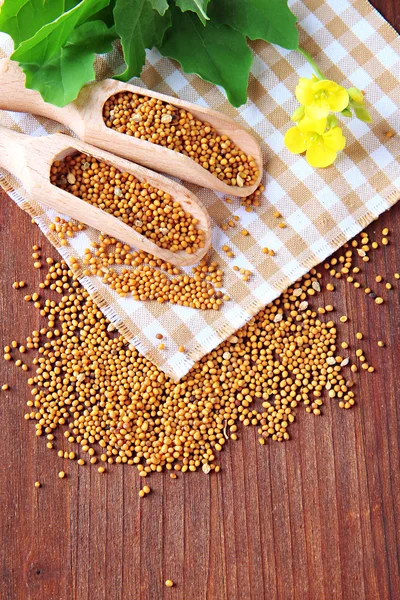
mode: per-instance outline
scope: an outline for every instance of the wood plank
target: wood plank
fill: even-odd
[[[356,374],[357,405],[350,411],[339,410],[335,402],[327,401],[319,418],[301,412],[291,430],[292,440],[284,444],[269,443],[260,447],[254,427],[243,430],[237,443],[230,442],[221,456],[222,471],[217,475],[186,474],[173,481],[167,473],[149,478],[152,494],[142,501],[137,497],[140,483],[135,469],[116,466],[101,476],[95,467],[82,467],[57,457],[56,450],[49,451],[23,418],[29,392],[20,371],[1,360],[0,383],[8,382],[12,390],[0,393],[0,497],[1,515],[0,600],[264,600],[325,600],[391,600],[400,597],[400,470],[398,389],[399,385],[400,323],[399,283],[389,292],[375,282],[375,274],[383,274],[393,283],[393,273],[400,270],[400,204],[367,228],[377,238],[385,225],[392,231],[393,244],[375,252],[360,279],[386,298],[381,307],[342,279],[336,283],[336,292],[324,292],[325,302],[337,306],[334,318],[347,313],[349,321],[340,325],[341,337],[356,347],[355,332],[364,332],[362,346],[377,372]],[[49,255],[55,253],[37,229],[4,193],[0,195],[0,309],[1,313],[0,344],[21,339],[39,325],[38,315],[11,286],[13,281],[24,278],[33,290],[39,282],[39,273],[31,268],[31,246],[38,242]],[[375,0],[375,4],[397,28],[400,23],[400,6],[397,0]],[[170,577],[177,585],[168,590],[163,582]],[[68,472],[65,480],[57,478],[61,468]],[[377,347],[377,339],[385,340],[386,348]],[[43,484],[38,491],[33,485],[37,479]],[[60,439],[56,448],[64,448],[64,439]]]

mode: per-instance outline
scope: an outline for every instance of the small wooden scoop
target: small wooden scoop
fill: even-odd
[[[218,112],[162,94],[111,79],[87,85],[83,88],[75,101],[62,108],[44,102],[39,93],[33,90],[25,88],[25,76],[17,63],[6,59],[0,59],[0,109],[26,112],[47,117],[62,123],[72,129],[80,139],[150,168],[229,195],[245,197],[254,192],[260,182],[262,174],[262,159],[260,147],[253,137],[230,118]],[[220,180],[189,157],[159,145],[121,133],[107,127],[104,122],[102,114],[104,103],[110,96],[127,90],[138,95],[153,97],[189,111],[199,120],[208,122],[221,134],[227,135],[246,155],[250,155],[255,159],[259,172],[259,177],[254,185],[241,187],[228,185]]]
[[[211,244],[211,225],[209,215],[205,208],[195,195],[181,185],[161,175],[66,135],[59,133],[43,137],[35,138],[0,127],[0,165],[20,180],[32,198],[56,210],[139,249],[147,252],[177,266],[188,266],[196,263],[205,255]],[[140,181],[146,181],[151,185],[166,192],[189,213],[198,220],[198,228],[204,232],[204,248],[199,248],[191,255],[182,250],[175,252],[161,248],[149,239],[136,232],[133,228],[99,208],[53,185],[50,181],[50,170],[54,160],[60,160],[77,151],[85,153],[113,166],[121,171],[131,173]]]

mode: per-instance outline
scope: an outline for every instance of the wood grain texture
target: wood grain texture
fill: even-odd
[[[0,600],[327,600],[394,600],[400,597],[399,550],[400,546],[399,395],[400,310],[399,285],[382,293],[387,301],[381,307],[341,280],[334,293],[326,293],[325,301],[336,305],[335,319],[344,314],[351,316],[341,330],[354,348],[356,331],[364,332],[363,348],[376,369],[374,374],[359,373],[356,379],[357,404],[350,412],[338,409],[336,403],[327,401],[320,418],[299,411],[299,418],[291,429],[292,440],[284,444],[270,443],[260,447],[253,427],[242,431],[239,442],[230,442],[220,456],[221,474],[188,473],[172,481],[168,475],[153,475],[148,482],[154,491],[142,501],[138,496],[140,482],[135,468],[116,466],[102,476],[95,469],[65,462],[34,436],[34,426],[22,420],[29,391],[21,371],[0,360],[0,383],[8,382],[12,390],[0,393],[0,542]],[[55,255],[47,241],[7,196],[2,193],[0,203],[1,345],[22,337],[39,326],[37,312],[21,299],[24,292],[11,289],[12,281],[26,279],[30,289],[36,289],[40,274],[31,268],[31,245],[39,242],[44,250]],[[400,268],[400,204],[367,229],[378,234],[387,225],[392,231],[393,244],[374,253],[361,280],[376,289],[375,274],[383,274],[393,283],[393,273]],[[397,0],[374,0],[377,7],[394,23],[399,23],[400,7]],[[168,590],[163,582],[170,577],[177,585]],[[56,474],[63,468],[68,477],[61,481]],[[377,348],[377,339],[385,340],[387,348]],[[42,481],[42,489],[33,488],[36,480]],[[60,438],[56,449],[65,447]]]

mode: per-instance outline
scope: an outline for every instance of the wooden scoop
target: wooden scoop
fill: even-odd
[[[176,266],[187,266],[197,263],[207,252],[211,243],[211,225],[209,215],[205,208],[195,195],[181,185],[161,175],[64,134],[59,133],[43,137],[35,138],[0,127],[0,165],[19,179],[32,198],[56,210],[128,244],[152,254]],[[182,250],[175,252],[161,248],[149,239],[137,232],[130,226],[99,208],[50,183],[50,170],[54,160],[61,160],[77,151],[85,153],[113,166],[121,171],[131,173],[141,182],[146,181],[151,185],[166,192],[198,221],[198,228],[204,232],[204,248],[199,248],[191,255]]]
[[[254,138],[233,120],[219,112],[145,89],[111,79],[89,84],[83,88],[75,101],[62,108],[44,102],[39,93],[33,90],[25,88],[25,76],[17,63],[6,59],[0,59],[0,109],[25,112],[47,117],[60,122],[69,127],[80,139],[150,168],[229,195],[245,197],[254,192],[260,182],[262,174],[262,159],[260,147]],[[189,157],[159,145],[121,133],[107,127],[104,122],[102,114],[105,101],[113,95],[127,90],[138,95],[153,97],[189,111],[199,120],[208,122],[221,134],[227,135],[246,155],[250,155],[255,159],[259,172],[259,177],[254,185],[241,187],[228,185],[220,180]]]

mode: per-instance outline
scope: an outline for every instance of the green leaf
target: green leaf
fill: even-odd
[[[127,81],[134,76],[139,76],[145,61],[145,49],[150,48],[161,43],[165,32],[171,22],[170,11],[167,11],[163,17],[153,9],[149,0],[117,0],[114,11],[115,25],[116,31],[121,39],[125,62],[127,66],[125,71],[116,78],[123,81]]]
[[[24,40],[14,52],[10,58],[21,63],[35,65],[45,65],[53,56],[57,56],[75,28],[86,21],[93,13],[97,12],[109,4],[109,0],[82,0],[80,3],[51,22],[41,27],[32,38]]]
[[[180,8],[182,12],[191,11],[196,13],[198,17],[205,26],[206,22],[209,18],[207,14],[207,6],[211,0],[176,0],[176,5]]]
[[[78,4],[79,0],[52,0],[48,2],[45,0],[5,0],[0,10],[0,30],[9,34],[12,38],[16,48],[21,42],[30,38],[40,29],[45,25],[53,21],[65,12],[69,10]]]
[[[101,20],[110,28],[114,27],[114,17],[113,12],[115,5],[116,0],[110,0],[108,6],[95,13],[86,20],[90,21]]]
[[[39,91],[44,100],[58,106],[64,106],[76,98],[82,86],[95,78],[94,63],[96,53],[103,53],[111,51],[112,43],[115,38],[115,32],[111,30],[101,21],[88,21],[75,29],[63,47],[59,47],[57,52],[42,63],[38,64],[21,62],[21,66],[26,74],[26,86]]]
[[[287,6],[287,0],[214,0],[210,6],[210,16],[213,22],[228,25],[253,40],[261,39],[288,49],[296,49],[298,45],[298,32],[296,26],[296,18]]]
[[[183,13],[175,8],[171,8],[172,18],[172,26],[166,33],[159,49],[162,55],[172,58],[178,61],[186,73],[195,73],[207,81],[222,86],[226,91],[229,101],[236,107],[246,102],[248,78],[253,57],[243,35],[227,26],[216,27],[210,20],[204,28],[196,16],[189,12]]]
[[[154,10],[157,10],[160,15],[164,15],[166,11],[167,11],[169,7],[168,0],[149,0]]]

